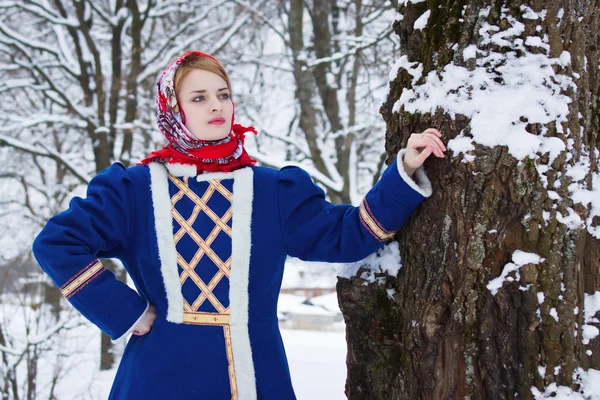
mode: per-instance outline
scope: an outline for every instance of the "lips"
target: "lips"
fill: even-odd
[[[219,117],[211,119],[208,123],[211,124],[217,125],[221,125],[225,123],[225,119],[221,117]]]

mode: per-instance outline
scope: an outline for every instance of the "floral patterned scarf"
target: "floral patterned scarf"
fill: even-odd
[[[247,132],[258,133],[254,127],[246,127],[234,123],[235,115],[232,115],[232,121],[229,135],[225,138],[217,141],[207,141],[199,139],[189,131],[185,125],[185,116],[180,106],[177,113],[173,111],[177,105],[177,97],[174,91],[174,77],[179,66],[188,56],[193,55],[211,58],[216,61],[214,57],[198,51],[192,51],[184,54],[171,64],[161,75],[157,84],[156,110],[158,127],[170,144],[161,149],[152,152],[139,164],[146,165],[152,162],[158,162],[172,164],[178,163],[196,165],[198,173],[219,171],[228,172],[247,166],[255,165],[256,160],[250,158],[244,147],[244,139]]]

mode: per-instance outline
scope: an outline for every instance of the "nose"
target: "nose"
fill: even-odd
[[[212,101],[210,105],[211,107],[211,111],[214,112],[221,111],[222,109],[222,105],[218,98],[212,98]]]

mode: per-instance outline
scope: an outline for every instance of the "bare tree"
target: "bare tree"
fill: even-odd
[[[133,0],[68,2],[63,0],[55,0],[50,3],[43,1],[8,1],[0,3],[0,72],[6,79],[0,89],[6,97],[15,100],[3,106],[0,116],[0,145],[27,153],[26,166],[11,164],[2,178],[18,182],[23,186],[24,206],[32,212],[26,213],[41,226],[47,218],[63,207],[76,184],[86,184],[91,176],[107,167],[116,160],[128,165],[155,145],[152,107],[156,77],[170,59],[192,46],[198,46],[218,56],[228,42],[250,17],[250,12],[233,12],[229,1],[204,1],[187,4],[179,1],[139,1]],[[103,337],[102,368],[111,368],[113,364],[110,339]],[[42,215],[37,211],[36,204],[50,201],[54,205]],[[117,276],[124,280],[126,271],[116,270]],[[35,191],[34,199],[29,202],[31,191]]]
[[[242,7],[252,12],[268,28],[267,37],[253,43],[249,51],[239,50],[240,56],[229,61],[234,65],[252,65],[256,68],[245,76],[249,87],[243,91],[242,100],[245,114],[260,130],[256,149],[251,149],[251,154],[264,164],[278,167],[296,162],[306,169],[316,181],[325,187],[331,200],[337,203],[355,203],[377,180],[385,158],[381,133],[385,126],[376,111],[383,99],[387,82],[387,67],[398,47],[397,39],[392,35],[391,24],[395,12],[386,1],[314,1],[289,0],[273,3],[272,8],[259,9],[243,1],[235,1]]]
[[[73,358],[67,362],[61,362],[63,357],[60,351],[68,331],[81,327],[84,323],[83,318],[76,315],[75,311],[69,308],[56,311],[56,304],[48,303],[45,292],[49,286],[49,279],[36,270],[31,258],[27,256],[20,259],[14,259],[9,263],[0,265],[0,269],[3,273],[0,302],[0,398],[17,400],[21,399],[32,400],[43,398],[53,399],[56,386],[65,373],[65,369],[75,366],[78,361]]]

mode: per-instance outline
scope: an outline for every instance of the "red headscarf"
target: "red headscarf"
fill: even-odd
[[[174,80],[175,74],[180,64],[190,56],[198,56],[210,58],[218,62],[213,56],[197,51],[192,51],[184,54],[171,64],[161,75],[157,84],[156,110],[158,127],[170,144],[161,149],[152,152],[140,163],[146,165],[152,162],[159,162],[173,164],[177,163],[195,165],[199,174],[205,171],[213,172],[218,171],[229,172],[242,167],[255,165],[256,160],[250,158],[244,147],[244,137],[247,132],[258,133],[254,127],[246,127],[234,123],[234,113],[232,117],[232,121],[229,135],[225,138],[217,141],[208,141],[199,139],[189,131],[185,125],[185,116],[181,107],[177,113],[173,111],[177,103],[177,97],[174,91]]]

